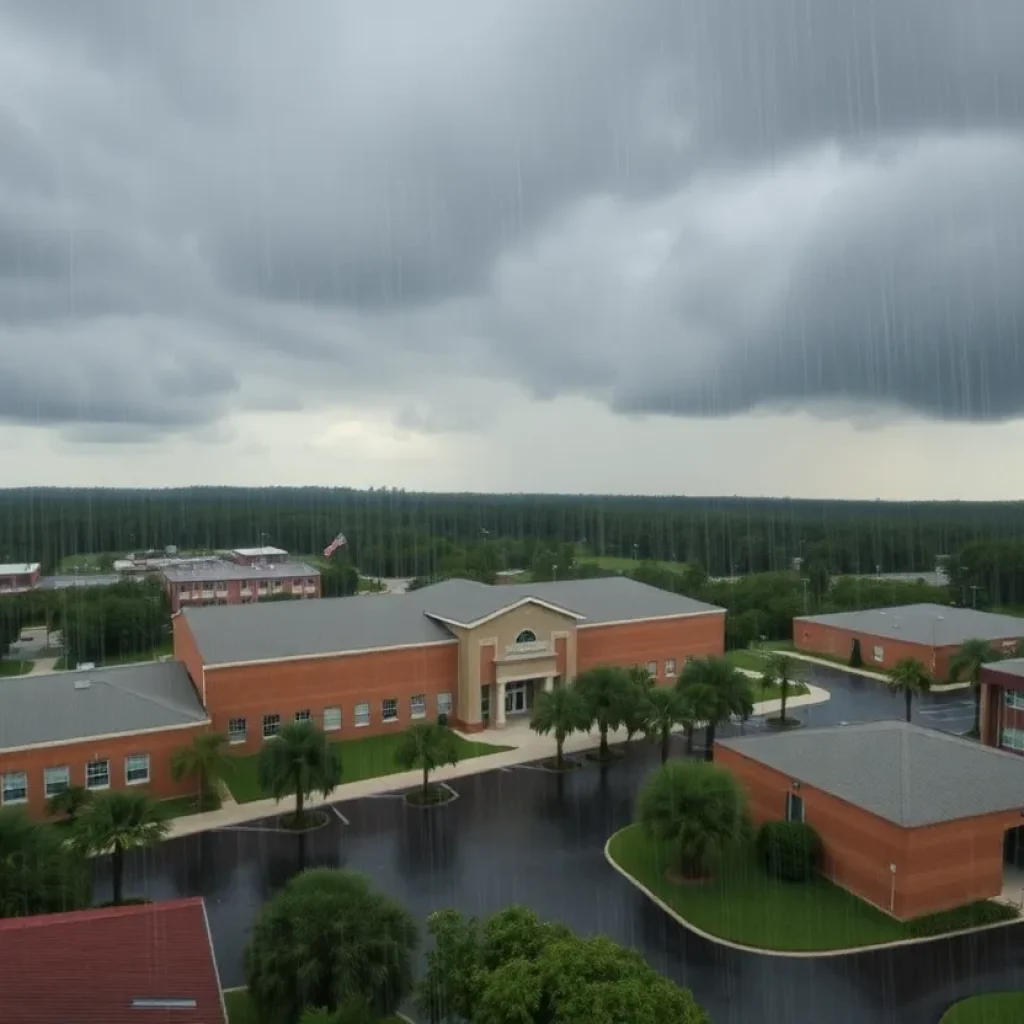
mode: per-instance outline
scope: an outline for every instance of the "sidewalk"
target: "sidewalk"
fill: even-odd
[[[888,685],[889,677],[885,674],[868,669],[851,667],[832,661],[797,651],[787,650],[787,654],[795,659],[829,668],[881,682]],[[959,691],[971,688],[970,682],[957,682],[940,684],[931,686],[929,692],[934,693],[942,693]]]
[[[500,730],[490,730],[465,736],[470,740],[505,746],[513,749],[468,759],[454,766],[447,766],[432,773],[431,781],[441,783],[501,768],[511,767],[554,756],[555,744],[552,737],[538,737],[525,719]],[[270,798],[244,803],[227,802],[218,810],[173,819],[167,838],[172,839],[213,829],[237,825],[289,811],[294,801],[289,797],[280,802]],[[326,797],[318,795],[307,800],[305,806],[312,808],[410,789],[422,784],[422,771],[413,770],[340,785]],[[598,747],[600,739],[598,731],[594,729],[587,733],[572,734],[564,744],[565,753],[576,753]],[[788,698],[787,709],[824,703],[831,698],[827,690],[808,685],[809,694]],[[754,704],[754,717],[778,712],[781,702],[775,699]],[[626,743],[626,731],[621,729],[609,734],[609,743]]]

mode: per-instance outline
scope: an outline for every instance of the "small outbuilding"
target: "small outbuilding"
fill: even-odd
[[[917,659],[934,678],[946,679],[950,660],[968,639],[987,640],[1004,653],[1015,653],[1024,634],[1024,618],[960,607],[924,603],[918,604],[793,618],[793,642],[797,650],[848,661],[855,643],[859,644],[864,667],[884,671],[904,659]]]
[[[715,762],[731,771],[748,791],[752,816],[757,824],[782,819],[805,821],[819,833],[824,845],[823,876],[900,919],[909,919],[1007,893],[1019,902],[1024,874],[1013,864],[1024,851],[1024,758],[951,735],[895,720],[872,723],[741,737],[716,741]]]

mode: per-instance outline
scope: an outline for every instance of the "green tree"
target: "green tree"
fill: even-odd
[[[355,873],[330,869],[310,869],[295,876],[259,912],[244,957],[249,995],[262,1024],[294,1024],[306,1009],[319,1008],[335,1013],[354,1000],[363,1000],[378,1018],[392,1014],[412,988],[414,954],[419,940],[412,916],[391,896],[372,890],[366,877]]]
[[[612,758],[607,739],[608,732],[617,728],[621,725],[633,698],[633,687],[627,669],[612,665],[600,665],[578,674],[574,685],[586,703],[591,723],[596,724],[600,734],[599,759],[606,762]]]
[[[910,723],[912,715],[912,706],[914,698],[928,693],[931,686],[931,681],[922,663],[915,658],[904,658],[895,664],[890,671],[887,685],[894,694],[900,693],[904,696],[905,704],[905,721]]]
[[[701,710],[707,715],[703,719],[705,731],[705,760],[712,761],[714,756],[714,743],[717,726],[735,716],[745,720],[753,713],[753,690],[750,679],[723,657],[710,657],[705,659],[693,659],[684,668],[676,687],[684,694],[693,687],[702,687],[697,692]]]
[[[0,812],[0,917],[16,917],[75,910],[88,904],[90,888],[88,865],[80,850],[67,844],[61,830],[51,824],[34,821],[20,808],[2,808]]]
[[[337,749],[320,729],[307,722],[293,722],[282,726],[274,738],[265,743],[260,752],[257,766],[259,783],[262,789],[277,800],[295,795],[295,810],[291,823],[297,828],[303,827],[306,820],[304,805],[306,799],[316,793],[326,796],[340,783],[342,767]]]
[[[647,715],[644,730],[648,738],[660,743],[661,763],[665,764],[669,756],[672,729],[688,721],[686,703],[681,692],[674,689],[655,688],[647,696]]]
[[[220,806],[219,786],[233,766],[226,749],[229,740],[223,732],[205,732],[195,735],[191,744],[176,751],[172,757],[170,765],[172,776],[177,782],[186,777],[195,777],[197,785],[197,802],[199,811],[212,810]]]
[[[166,838],[170,826],[163,808],[141,792],[110,790],[95,795],[80,814],[75,825],[74,842],[84,853],[96,856],[109,852],[111,856],[112,902],[116,905],[123,903],[123,876],[125,851],[150,847]]]
[[[625,700],[622,711],[622,724],[627,734],[627,743],[631,741],[636,734],[644,731],[649,709],[648,698],[657,685],[656,679],[651,675],[645,666],[635,665],[627,670],[630,682],[630,691]]]
[[[678,682],[676,689],[681,701],[682,723],[685,728],[687,756],[693,756],[695,730],[699,727],[705,727],[715,714],[718,702],[716,693],[710,686],[689,679]]]
[[[696,879],[705,878],[712,874],[720,859],[750,837],[750,826],[744,794],[731,773],[712,764],[677,761],[665,765],[645,783],[639,797],[639,823],[650,837],[671,847],[676,866],[684,877]]]
[[[484,922],[464,918],[456,911],[440,911],[427,920],[435,945],[427,954],[427,972],[418,987],[417,1005],[426,1018],[442,1024],[576,1024],[583,1021],[587,1024],[710,1024],[688,990],[680,988],[656,972],[640,955],[603,937],[581,939],[561,925],[541,921],[532,911],[510,906]]]
[[[970,681],[974,702],[973,736],[980,736],[980,714],[981,674],[982,667],[986,664],[1001,660],[1004,655],[989,642],[982,639],[973,638],[965,641],[949,661],[948,670],[948,682],[958,682],[965,678]]]
[[[457,738],[449,727],[433,722],[415,723],[401,735],[394,754],[397,765],[405,770],[422,769],[422,802],[430,802],[429,774],[443,765],[456,765],[460,759]]]
[[[530,728],[539,735],[554,735],[556,746],[555,768],[559,770],[565,768],[564,751],[564,741],[573,733],[587,731],[592,721],[588,705],[574,684],[565,684],[538,695],[531,716]]]
[[[92,798],[92,792],[85,787],[76,785],[67,787],[48,799],[46,809],[49,816],[63,818],[66,823],[73,824],[77,817]]]
[[[799,682],[802,675],[802,667],[798,660],[783,652],[772,652],[767,659],[761,681],[762,686],[766,689],[777,688],[779,692],[780,706],[778,718],[780,724],[785,725],[787,721],[786,711],[788,699],[793,685]]]

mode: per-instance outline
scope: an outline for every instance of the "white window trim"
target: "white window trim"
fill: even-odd
[[[99,759],[93,762],[87,762],[85,768],[85,788],[94,791],[102,791],[110,788],[110,779],[111,775],[110,768],[110,763],[109,759]],[[96,784],[90,785],[89,778],[89,764],[103,764],[107,765],[106,774],[107,781],[103,784]]]
[[[884,660],[884,647],[878,646],[874,646],[873,651],[873,660],[877,663],[882,663]]]
[[[676,659],[672,658],[673,659],[666,659],[664,671],[666,678],[672,678],[676,676]]]
[[[5,772],[0,779],[0,802],[4,806],[14,806],[28,803],[29,781],[27,771],[14,771],[12,772]],[[25,797],[9,799],[6,793],[7,786],[6,779],[14,777],[20,777],[24,779],[24,787]]]
[[[341,729],[343,720],[342,715],[342,711],[340,707],[335,706],[333,707],[325,707],[323,713],[323,729],[325,732],[330,731],[336,731]],[[328,712],[332,712],[336,713],[336,724],[332,725],[328,725]]]
[[[652,677],[656,678],[658,674],[658,663],[655,661],[649,661],[646,665],[646,670],[648,674]]]
[[[44,798],[49,799],[70,788],[70,766],[53,766],[43,770],[43,780]],[[56,772],[58,771],[63,772],[63,784],[61,788],[51,792],[47,776],[48,772]]]
[[[237,745],[244,744],[247,740],[247,719],[243,717],[238,717],[234,719],[229,719],[227,733],[229,745]],[[238,732],[232,733],[231,724],[234,720],[242,723],[242,729],[240,735]]]
[[[124,762],[125,780],[125,785],[130,786],[148,784],[151,780],[151,772],[150,757],[148,753],[146,754],[127,755]],[[129,761],[133,758],[145,758],[146,771],[145,778],[129,779]]]
[[[293,721],[296,723],[312,723],[313,718],[311,709],[304,709],[300,712],[296,712],[293,717]]]
[[[436,700],[437,713],[449,715],[452,713],[453,704],[451,692],[438,693]],[[447,698],[447,707],[442,709],[441,702],[441,698],[443,697]]]
[[[372,710],[369,702],[360,702],[355,705],[354,714],[354,727],[359,728],[367,727],[371,724],[372,716]],[[360,708],[365,708],[365,721],[360,721]]]
[[[398,698],[388,698],[381,701],[381,716],[383,724],[392,724],[399,721],[399,702]],[[385,705],[392,702],[395,706],[394,716],[388,717],[385,711]]]
[[[262,715],[261,728],[262,738],[266,741],[276,737],[281,727],[281,716],[277,714]],[[276,719],[275,728],[273,732],[269,734],[267,732],[267,719]]]
[[[410,697],[410,717],[413,719],[421,719],[427,717],[427,699],[425,694],[421,694]],[[414,702],[417,697],[421,702],[421,710],[417,711]]]

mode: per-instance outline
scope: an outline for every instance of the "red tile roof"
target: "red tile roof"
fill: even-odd
[[[158,903],[0,920],[0,1020],[5,1024],[227,1024],[204,904],[200,897]],[[195,1000],[195,1008],[139,1008],[132,1001],[141,999]]]

